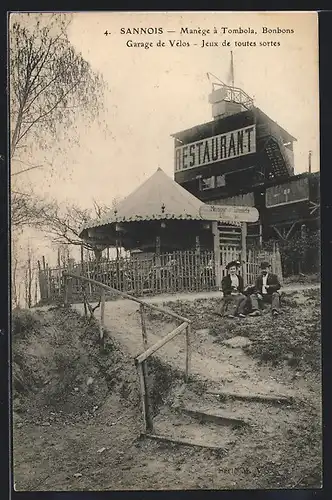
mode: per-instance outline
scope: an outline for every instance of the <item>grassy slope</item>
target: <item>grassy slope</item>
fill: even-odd
[[[299,368],[304,372],[309,370],[313,373],[320,373],[321,344],[320,329],[320,291],[316,289],[289,293],[282,301],[282,313],[276,320],[271,317],[268,306],[264,311],[263,316],[256,318],[246,318],[242,320],[223,320],[213,313],[218,309],[220,299],[202,299],[194,301],[176,301],[163,304],[181,315],[191,318],[193,322],[192,326],[194,330],[209,328],[210,335],[215,336],[215,343],[221,343],[226,339],[236,336],[245,336],[254,342],[247,351],[258,360],[262,362],[269,362],[274,365],[280,365],[286,360],[289,365]],[[158,318],[158,313],[150,312],[149,319]]]
[[[224,340],[236,336],[247,336],[253,343],[246,349],[247,353],[279,375],[285,382],[291,384],[294,380],[301,381],[308,390],[305,397],[299,393],[299,400],[293,408],[297,413],[297,423],[283,436],[280,450],[283,456],[280,462],[270,460],[277,446],[277,442],[267,442],[263,432],[257,434],[251,444],[251,454],[242,462],[242,469],[247,470],[248,474],[264,488],[286,486],[292,485],[298,487],[319,487],[321,480],[321,442],[322,438],[321,419],[321,350],[320,297],[318,289],[290,293],[283,300],[282,313],[277,319],[273,319],[268,308],[263,313],[261,317],[230,320],[221,318],[213,314],[219,304],[217,299],[165,303],[164,305],[176,312],[192,319],[194,330],[208,328],[216,344],[222,345]],[[298,477],[295,485],[291,478]]]

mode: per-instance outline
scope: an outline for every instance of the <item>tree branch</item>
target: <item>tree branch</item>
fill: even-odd
[[[42,114],[31,123],[22,134],[18,137],[17,142],[19,142],[28,132],[33,126],[36,123],[43,118],[51,113],[63,100],[68,94],[74,90],[74,88],[81,82],[76,82],[57,102],[46,112]]]
[[[28,171],[39,168],[44,168],[44,166],[42,165],[35,165],[37,166],[32,166],[17,172],[11,173],[12,176],[19,175]]]

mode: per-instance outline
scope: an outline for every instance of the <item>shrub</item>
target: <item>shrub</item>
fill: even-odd
[[[26,310],[16,309],[12,311],[12,319],[11,317],[12,324],[12,329],[13,339],[15,340],[19,338],[24,338],[30,333],[38,330],[38,327],[42,324],[34,311]]]
[[[302,273],[314,273],[319,271],[320,263],[320,230],[308,232],[302,236],[299,231],[294,234],[287,240],[278,240],[278,244],[280,252],[284,276]],[[273,242],[272,240],[264,244],[267,250],[272,249]]]

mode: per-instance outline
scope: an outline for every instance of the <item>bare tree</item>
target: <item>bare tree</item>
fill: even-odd
[[[79,246],[88,251],[93,251],[96,260],[100,260],[102,251],[105,247],[82,240],[79,236],[84,225],[88,222],[94,220],[100,220],[110,209],[106,206],[99,203],[93,199],[94,209],[83,209],[74,204],[69,206],[62,207],[55,201],[49,202],[46,209],[38,212],[38,227],[48,234],[54,243],[58,245],[62,248],[61,253],[63,256],[63,250],[65,247],[69,248],[75,246]],[[112,202],[112,206],[119,201]]]
[[[94,250],[94,246],[81,240],[79,236],[82,226],[89,221],[93,219],[99,218],[107,211],[107,207],[104,207],[94,202],[95,214],[92,210],[80,208],[76,205],[67,206],[63,209],[54,201],[52,208],[44,212],[41,217],[43,229],[51,236],[53,242],[64,245],[81,246],[83,243],[83,247],[89,250]]]
[[[25,226],[32,226],[36,228],[44,226],[44,221],[48,218],[49,214],[54,210],[54,202],[47,200],[43,198],[34,196],[30,193],[26,193],[21,191],[12,190],[11,195],[11,225],[18,228],[22,228]]]
[[[36,196],[33,192],[27,193],[25,189],[20,187],[18,181],[20,175],[31,170],[48,166],[53,169],[52,161],[45,160],[36,165],[27,160],[29,152],[34,148],[57,156],[63,154],[64,144],[61,134],[65,130],[71,130],[66,136],[69,145],[78,140],[77,120],[82,118],[87,125],[97,120],[101,123],[106,85],[100,74],[93,71],[90,65],[72,46],[68,37],[68,27],[71,22],[72,14],[44,13],[11,13],[10,18],[10,46],[9,67],[10,89],[10,144],[11,172],[13,189],[11,202],[12,226],[28,225],[38,227],[40,221],[45,219],[43,212],[50,210],[49,204]],[[108,130],[105,121],[101,130]]]
[[[97,119],[102,108],[105,83],[100,75],[93,71],[90,65],[74,48],[69,41],[67,31],[72,18],[70,14],[15,14],[11,15],[10,38],[10,90],[11,138],[11,158],[15,157],[19,149],[27,150],[29,140],[43,149],[48,149],[52,140],[57,139],[60,126],[70,129],[72,134],[75,130],[75,122],[79,116],[92,120]],[[18,173],[42,166],[28,164]]]

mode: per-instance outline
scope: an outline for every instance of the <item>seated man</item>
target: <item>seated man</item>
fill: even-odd
[[[247,304],[247,297],[243,294],[243,290],[244,286],[243,279],[238,273],[238,269],[241,264],[237,261],[233,261],[228,263],[226,267],[228,273],[222,280],[221,286],[224,296],[225,303],[229,308],[229,313],[226,315],[230,318],[234,318],[235,316],[244,317],[245,308]]]
[[[261,262],[261,275],[257,277],[254,288],[253,287],[253,292],[249,297],[252,312],[249,313],[250,316],[256,316],[261,314],[260,309],[260,303],[265,302],[271,303],[272,307],[272,312],[273,316],[277,316],[279,314],[280,304],[280,296],[278,291],[281,287],[278,277],[274,274],[271,273],[271,265],[267,262]]]

